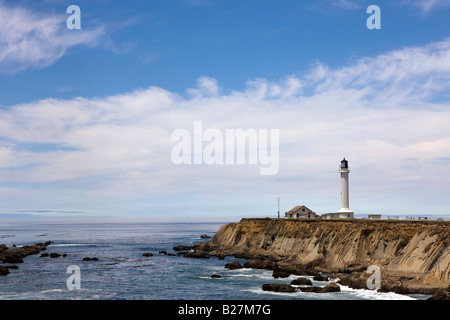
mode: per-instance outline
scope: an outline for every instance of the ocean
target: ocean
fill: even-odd
[[[302,300],[398,300],[425,299],[425,296],[410,296],[391,293],[380,293],[370,290],[355,290],[342,285],[340,293],[282,293],[266,292],[261,289],[264,283],[289,283],[298,276],[273,280],[271,271],[265,270],[245,269],[229,270],[224,268],[224,264],[238,260],[243,264],[246,260],[227,257],[223,260],[213,257],[206,259],[187,258],[182,256],[164,254],[159,252],[177,253],[172,248],[179,245],[192,245],[198,242],[209,240],[199,238],[203,233],[212,237],[223,223],[59,223],[36,222],[32,223],[14,222],[1,222],[0,227],[0,243],[19,246],[52,241],[45,251],[40,252],[67,254],[58,258],[40,257],[40,254],[25,257],[18,269],[11,269],[10,274],[0,277],[0,300],[281,300],[295,299]],[[79,287],[70,291],[67,282],[75,274],[68,270],[69,266],[79,267]],[[84,257],[97,257],[99,261],[83,261]],[[313,285],[325,286],[326,282],[313,281]],[[142,256],[147,251],[154,255],[150,257]],[[210,278],[214,274],[219,274],[221,278]]]

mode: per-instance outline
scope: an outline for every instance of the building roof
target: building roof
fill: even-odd
[[[302,209],[305,209],[305,211],[309,211],[312,212],[312,210],[311,210],[305,206],[297,206],[295,207],[289,211],[287,212],[289,213],[293,213],[298,211]]]

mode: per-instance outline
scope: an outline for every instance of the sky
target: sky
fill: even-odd
[[[350,208],[358,215],[377,213],[387,216],[407,215],[416,216],[450,215],[450,4],[450,0],[325,0],[309,1],[287,0],[167,0],[163,1],[71,0],[0,0],[0,213],[27,217],[31,214],[47,217],[110,217],[164,221],[224,221],[248,217],[276,217],[279,197],[282,215],[296,205],[305,205],[318,213],[335,212],[340,209],[339,163],[345,156],[350,166]],[[206,150],[226,153],[230,140],[225,139],[227,131],[239,129],[259,135],[256,147],[249,138],[246,148],[247,162],[208,163]],[[371,4],[380,7],[380,29],[369,29],[367,23],[374,13],[366,11]],[[200,155],[201,163],[177,163],[173,155],[178,146],[190,160]],[[262,174],[264,152],[272,157],[275,170],[270,174]],[[79,19],[80,29],[68,29],[68,19]],[[70,4],[80,7],[79,17],[66,12]],[[278,134],[261,145],[265,133]],[[177,131],[191,136],[176,139]]]

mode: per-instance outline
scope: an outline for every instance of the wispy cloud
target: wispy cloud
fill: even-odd
[[[403,3],[405,4],[418,6],[423,12],[427,13],[438,8],[443,7],[450,7],[450,0],[404,0]]]
[[[0,111],[0,137],[6,138],[0,144],[0,183],[14,182],[31,184],[70,181],[97,197],[110,196],[127,197],[192,193],[214,196],[220,194],[253,194],[274,196],[280,193],[320,199],[327,194],[335,194],[336,164],[343,155],[351,160],[353,184],[367,207],[379,205],[378,197],[397,197],[393,201],[419,200],[424,197],[437,197],[448,200],[450,145],[450,100],[435,98],[446,94],[450,85],[450,38],[424,46],[404,48],[374,57],[361,59],[349,65],[334,69],[319,63],[302,76],[291,75],[277,81],[253,78],[243,90],[224,93],[218,80],[205,76],[199,78],[195,88],[187,89],[186,97],[155,87],[103,98],[60,100],[48,98],[40,101],[13,106]],[[261,178],[257,166],[175,166],[171,161],[171,133],[178,128],[191,129],[195,120],[203,120],[204,127],[223,131],[229,128],[280,129],[280,169],[277,176]],[[34,143],[61,146],[45,152],[36,152],[27,146]]]
[[[435,92],[444,90],[449,78],[450,68],[450,38],[445,40],[419,47],[410,47],[394,51],[371,58],[362,58],[352,65],[329,71],[326,66],[319,64],[308,76],[316,91],[321,90],[329,91],[333,88],[344,88],[360,90],[369,90],[378,97],[380,93],[400,96],[400,91],[404,93],[403,98],[410,97],[411,101],[415,98],[421,106],[425,97],[432,98]]]
[[[332,5],[343,8],[349,10],[353,10],[361,8],[361,6],[357,3],[355,1],[349,0],[333,0],[332,3]]]
[[[439,7],[448,6],[446,7],[450,6],[450,1],[448,0],[420,0],[418,4],[427,12],[431,11],[431,10]]]
[[[39,69],[50,65],[62,57],[70,48],[81,45],[92,46],[97,44],[104,31],[102,26],[91,30],[67,30],[65,23],[67,18],[64,15],[58,16],[34,12],[22,7],[10,7],[0,3],[0,73],[13,74],[26,69]]]

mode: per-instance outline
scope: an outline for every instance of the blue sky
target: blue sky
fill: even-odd
[[[35,213],[48,216],[66,215],[131,217],[155,219],[233,219],[240,216],[272,216],[276,211],[276,197],[282,198],[282,212],[302,203],[320,213],[338,210],[340,203],[337,165],[344,155],[351,161],[351,207],[357,214],[414,215],[450,214],[450,131],[447,124],[450,119],[450,22],[450,0],[357,1],[353,0],[283,1],[240,0],[94,1],[0,1],[0,204],[0,213]],[[280,129],[280,172],[273,176],[260,176],[255,166],[175,166],[170,159],[172,132],[179,127],[191,130],[195,120],[203,121],[205,127],[223,130],[233,128]],[[81,30],[68,30],[66,8],[73,3],[81,8]],[[381,30],[368,30],[366,8],[372,4],[381,7]]]
[[[382,29],[372,33],[364,26],[369,15],[364,11],[373,1],[254,1],[171,0],[166,1],[131,1],[126,4],[120,1],[78,1],[82,14],[82,31],[77,33],[99,31],[80,45],[67,46],[63,55],[44,66],[38,62],[31,68],[1,78],[2,104],[8,105],[50,97],[70,98],[78,96],[97,97],[130,91],[154,85],[182,94],[189,86],[194,86],[197,78],[203,74],[219,80],[225,90],[243,89],[247,80],[259,77],[276,79],[291,74],[303,74],[316,61],[321,61],[332,67],[340,66],[361,57],[372,56],[405,46],[421,45],[448,37],[448,7],[438,2],[427,11],[419,5],[420,1],[382,1],[378,3],[382,11]],[[74,1],[2,1],[5,7],[23,7],[38,19],[50,16],[61,18],[60,28],[64,28],[67,15],[64,10]],[[70,34],[78,31],[58,30],[62,42],[65,33]]]

